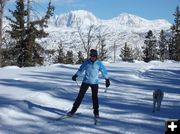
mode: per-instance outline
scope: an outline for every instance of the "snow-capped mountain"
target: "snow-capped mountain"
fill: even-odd
[[[83,10],[79,10],[75,11],[72,11],[68,13],[62,14],[58,16],[57,15],[52,18],[51,19],[51,25],[53,22],[55,26],[58,27],[77,27],[77,25],[89,26],[90,25],[103,25],[112,26],[113,24],[117,24],[116,27],[120,26],[133,27],[137,28],[148,27],[155,28],[160,27],[160,28],[164,26],[165,27],[170,26],[170,23],[167,21],[162,19],[154,20],[149,20],[142,18],[141,17],[126,13],[123,13],[116,17],[109,20],[102,20],[98,18],[90,12]]]
[[[144,27],[149,27],[156,28],[158,26],[162,27],[163,26],[169,26],[169,22],[168,22],[165,20],[160,19],[151,21],[149,20],[147,20],[138,16],[136,16],[131,14],[125,13],[120,14],[118,17],[113,18],[111,21],[118,23],[116,24],[120,23],[118,24],[123,25],[131,27],[135,27],[139,28]]]
[[[58,27],[64,26],[69,27],[77,27],[77,25],[94,25],[94,24],[96,25],[100,23],[100,20],[95,17],[97,16],[95,16],[91,13],[87,11],[82,10],[78,10],[76,11],[72,11],[68,13],[63,14],[58,16],[55,21],[55,25]]]
[[[91,35],[94,36],[103,36],[105,40],[107,51],[108,49],[108,60],[111,61],[113,60],[114,52],[114,45],[116,48],[116,56],[118,60],[121,48],[124,46],[125,42],[129,45],[134,48],[136,47],[140,48],[144,43],[144,38],[148,31],[152,29],[154,36],[158,37],[160,32],[162,29],[168,32],[171,26],[171,24],[167,21],[162,19],[154,20],[148,20],[141,17],[126,13],[123,13],[118,16],[108,20],[105,20],[98,18],[90,12],[83,10],[79,10],[75,11],[72,11],[64,14],[56,15],[50,18],[48,22],[48,27],[46,30],[49,34],[49,36],[38,41],[46,49],[57,49],[60,43],[64,46],[65,51],[70,50],[74,51],[75,56],[79,50],[84,51],[82,42],[78,33],[78,28],[80,28],[82,34],[85,42],[87,42],[87,36],[90,28],[93,24],[93,29]],[[98,42],[97,37],[92,43],[92,48],[96,47]]]
[[[89,31],[90,26],[94,25],[94,30],[91,35],[97,36],[102,35],[100,36],[106,35],[105,38],[106,47],[108,51],[108,60],[113,61],[114,50],[113,48],[115,44],[117,49],[116,56],[118,60],[120,51],[125,42],[133,48],[138,47],[140,48],[144,43],[144,38],[148,31],[152,30],[155,36],[158,37],[158,35],[162,29],[166,31],[170,29],[171,24],[167,21],[162,19],[154,20],[148,20],[141,17],[126,13],[123,13],[118,16],[108,20],[103,20],[97,17],[90,12],[82,10],[78,10],[76,11],[72,11],[68,13],[62,14],[58,16],[53,16],[49,21],[49,26],[46,30],[51,34],[46,38],[41,40],[40,43],[47,49],[57,49],[60,42],[64,45],[65,50],[69,50],[69,49],[73,50],[75,55],[79,50],[84,51],[83,46],[78,33],[78,27],[80,27],[84,37],[84,40],[87,41],[87,35]],[[94,40],[92,43],[92,47],[96,47],[98,41]]]

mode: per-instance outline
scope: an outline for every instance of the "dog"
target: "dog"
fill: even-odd
[[[153,91],[153,108],[152,112],[159,111],[160,111],[161,105],[162,99],[163,101],[164,94],[162,90],[158,89],[157,89]]]

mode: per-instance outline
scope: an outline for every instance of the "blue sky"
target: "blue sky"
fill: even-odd
[[[55,7],[55,14],[59,15],[60,14],[68,12],[72,10],[87,10],[91,12],[96,16],[101,19],[110,19],[119,15],[124,12],[136,15],[150,20],[157,19],[165,19],[172,23],[174,23],[174,16],[172,15],[175,11],[177,5],[180,6],[180,0],[52,0],[52,2]],[[42,12],[46,10],[47,4],[49,0],[31,0],[33,4],[33,8],[36,8],[37,12]],[[14,6],[14,0],[11,0],[7,6],[7,8],[12,7],[13,4]]]

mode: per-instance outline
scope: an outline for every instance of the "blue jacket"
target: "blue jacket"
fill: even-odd
[[[85,76],[84,74],[83,82],[89,84],[97,84],[99,83],[98,78],[99,80],[99,71],[101,72],[102,76],[106,79],[108,79],[107,71],[105,67],[102,63],[101,61],[97,60],[93,63],[90,59],[89,59],[85,61],[80,67],[76,73],[77,76],[80,76],[85,70]]]

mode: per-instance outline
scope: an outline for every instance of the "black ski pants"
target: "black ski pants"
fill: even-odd
[[[80,88],[79,93],[73,105],[73,107],[71,111],[71,113],[75,113],[80,105],[88,88],[91,87],[92,94],[92,98],[94,113],[94,115],[99,115],[99,109],[98,94],[98,84],[92,84],[82,83]]]

